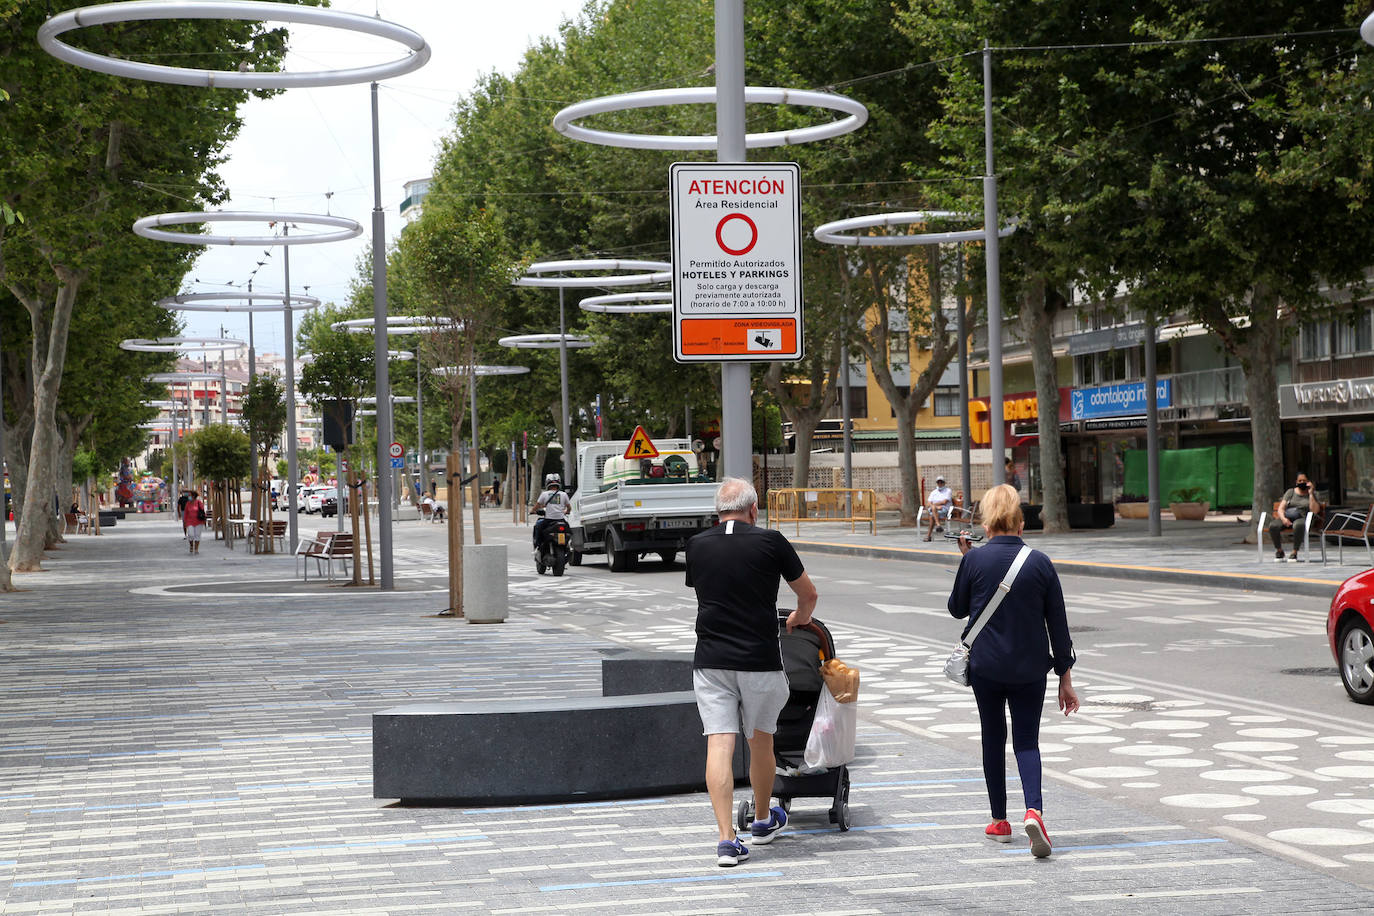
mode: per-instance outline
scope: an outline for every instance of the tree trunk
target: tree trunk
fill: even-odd
[[[1054,317],[1066,303],[1059,293],[1051,288],[1045,278],[1038,278],[1020,304],[1022,325],[1031,348],[1038,403],[1038,426],[1043,504],[1041,515],[1045,533],[1062,533],[1069,531],[1065,477],[1059,423],[1059,387],[1052,344]],[[993,455],[994,463],[1004,457]]]
[[[914,527],[916,523],[917,511],[924,501],[924,494],[920,493],[920,478],[917,463],[912,412],[898,407],[896,413],[898,448],[898,458],[900,489],[900,511],[899,526],[904,527]]]
[[[52,501],[56,455],[56,412],[59,387],[63,371],[72,309],[83,275],[62,267],[55,267],[59,285],[53,306],[51,325],[45,324],[40,303],[28,302],[33,332],[32,362],[37,380],[34,388],[33,431],[29,460],[30,473],[25,487],[25,511],[20,521],[10,562],[14,571],[29,571],[41,569],[42,554],[48,531]]]
[[[0,592],[11,592],[16,590],[13,584],[11,571],[7,562],[6,549],[6,543],[0,541]]]
[[[804,488],[809,486],[809,474],[813,439],[818,420],[808,423],[803,420],[802,412],[793,419],[794,442],[793,473],[792,488]]]
[[[1243,338],[1244,349],[1234,354],[1241,358],[1244,373],[1246,398],[1250,408],[1254,471],[1252,518],[1259,519],[1259,513],[1271,511],[1272,501],[1283,495],[1285,482],[1276,371],[1281,349],[1281,323],[1279,318],[1277,298],[1268,287],[1257,286],[1253,291],[1250,330]]]

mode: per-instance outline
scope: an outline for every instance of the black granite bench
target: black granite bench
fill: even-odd
[[[705,743],[691,685],[691,657],[628,653],[603,659],[603,695],[552,700],[517,699],[416,704],[388,709],[373,714],[374,797],[422,803],[502,804],[576,801],[704,790]],[[734,770],[737,782],[746,778],[743,738],[736,741]]]

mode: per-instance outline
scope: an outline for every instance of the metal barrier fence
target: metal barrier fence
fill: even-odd
[[[853,532],[856,523],[868,523],[871,533],[876,534],[876,490],[870,489],[821,488],[781,489],[768,491],[768,526],[773,527],[775,523],[795,523],[797,535],[803,522],[848,522]]]

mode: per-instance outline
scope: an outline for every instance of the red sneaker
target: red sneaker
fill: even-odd
[[[985,830],[985,835],[987,838],[1000,843],[1010,843],[1013,839],[1012,830],[1008,821],[1006,819],[990,823]]]
[[[1030,841],[1032,855],[1037,858],[1044,858],[1051,855],[1052,845],[1040,813],[1034,809],[1028,809],[1025,816],[1024,829]]]

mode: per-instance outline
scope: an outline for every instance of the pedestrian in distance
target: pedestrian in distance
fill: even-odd
[[[698,605],[694,662],[694,691],[707,742],[706,783],[718,829],[717,864],[726,868],[748,858],[749,849],[737,836],[732,819],[733,761],[737,732],[744,731],[750,752],[749,778],[757,812],[768,812],[768,819],[751,823],[749,839],[752,845],[770,844],[786,825],[788,816],[781,806],[770,806],[775,768],[773,741],[778,715],[790,697],[779,637],[777,598],[780,580],[784,580],[795,594],[797,606],[786,618],[787,630],[810,623],[819,596],[793,547],[779,531],[757,527],[758,497],[752,485],[742,478],[725,478],[714,499],[719,524],[690,538],[685,549],[686,585],[696,590]]]
[[[197,491],[192,490],[187,493],[188,498],[182,510],[182,521],[184,534],[188,544],[189,553],[197,556],[205,523],[207,519],[205,507]]]
[[[980,718],[983,767],[993,822],[984,830],[987,839],[1011,843],[1013,831],[1007,818],[1006,762],[1007,714],[1010,710],[1012,742],[1026,806],[1023,824],[1034,857],[1049,857],[1053,848],[1043,820],[1042,767],[1038,745],[1039,727],[1050,668],[1059,676],[1058,707],[1067,715],[1079,709],[1079,700],[1070,680],[1075,658],[1060,581],[1050,559],[1041,551],[1031,551],[970,650],[969,679]],[[1001,586],[1025,545],[1020,535],[1025,527],[1018,492],[1006,483],[987,490],[980,503],[981,517],[989,540],[976,550],[962,534],[958,540],[962,558],[948,602],[948,611],[956,618],[969,618],[964,637]]]
[[[180,519],[184,517],[184,511],[186,503],[190,500],[190,492],[184,489],[181,492],[177,502],[177,518]]]
[[[1016,466],[1012,458],[1009,455],[1004,462],[1004,479],[1007,484],[1019,492],[1022,486],[1021,479],[1017,471]]]

